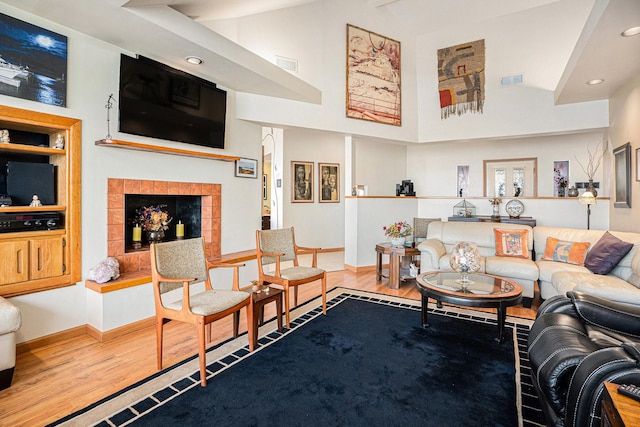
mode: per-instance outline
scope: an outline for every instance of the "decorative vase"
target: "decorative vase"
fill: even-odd
[[[456,280],[456,282],[462,285],[462,292],[467,292],[469,285],[475,283],[468,278],[468,274],[476,272],[480,269],[479,256],[476,243],[471,242],[461,241],[456,244],[452,250],[450,258],[450,264],[453,270],[461,274],[461,278]]]
[[[579,191],[578,190],[575,186],[571,186],[568,191],[568,196],[571,197],[576,197],[579,195]]]
[[[558,187],[557,192],[557,196],[560,197],[565,197],[565,187]]]
[[[499,218],[500,216],[500,205],[498,204],[493,204],[492,207],[492,215],[490,215],[494,218]]]
[[[595,198],[596,196],[597,198],[597,191],[595,187],[594,188],[594,183],[593,179],[589,179],[589,180],[588,184],[587,189],[591,191]]]
[[[162,241],[165,235],[163,230],[159,230],[155,231],[151,230],[146,232],[147,236],[147,239],[151,245],[153,243],[158,243]]]
[[[403,236],[399,236],[401,237],[392,237],[391,240],[391,245],[395,247],[400,247],[404,246],[405,242],[405,237]]]

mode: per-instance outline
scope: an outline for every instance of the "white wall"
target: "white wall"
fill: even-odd
[[[640,168],[637,151],[640,147],[640,76],[637,76],[634,80],[630,81],[617,92],[610,100],[610,120],[611,124],[610,133],[612,149],[631,142],[632,167],[631,186],[631,208],[615,208],[612,202],[610,211],[611,223],[611,228],[618,230],[640,232],[640,182],[637,173]]]
[[[20,11],[0,3],[0,12],[65,35],[69,39],[67,108],[56,107],[12,97],[0,95],[0,102],[4,105],[82,119],[82,275],[84,279],[90,269],[107,256],[107,178],[128,178],[158,180],[222,183],[222,252],[227,253],[255,247],[255,229],[260,228],[262,196],[261,179],[234,178],[234,163],[116,149],[95,146],[94,141],[106,137],[107,131],[105,103],[112,92],[117,98],[120,50],[115,47]],[[83,281],[73,286],[11,298],[12,302],[21,308],[23,313],[23,326],[18,332],[18,342],[22,342],[89,323],[87,293]],[[236,95],[229,90],[227,134],[225,150],[214,150],[189,145],[189,149],[260,159],[261,155],[261,126],[233,119]],[[161,145],[186,148],[181,144],[117,133],[117,109],[111,113],[111,133],[114,139],[145,142]],[[129,315],[127,305],[121,304],[108,314],[113,317],[105,323],[118,324]],[[247,282],[256,275],[251,273],[242,279]]]
[[[344,202],[345,193],[344,164],[344,137],[338,134],[299,129],[285,129],[284,136],[283,206],[284,210],[284,227],[295,227],[296,241],[300,246],[328,248],[344,248],[344,223],[345,219]],[[314,203],[292,203],[291,186],[292,180],[291,161],[314,162],[313,187]],[[336,163],[340,165],[340,199],[339,203],[319,203],[319,163]]]
[[[407,179],[407,147],[404,145],[368,140],[364,138],[354,138],[355,181],[354,185],[366,185],[368,188],[368,196],[395,196],[395,185],[401,183],[401,181]]]

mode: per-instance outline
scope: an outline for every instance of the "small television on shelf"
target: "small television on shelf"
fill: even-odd
[[[221,149],[225,147],[226,92],[213,83],[142,56],[135,58],[122,53],[120,67],[119,104],[119,132]]]

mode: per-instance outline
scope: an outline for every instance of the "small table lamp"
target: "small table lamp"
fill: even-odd
[[[579,196],[579,203],[582,204],[586,204],[587,206],[587,229],[590,229],[590,213],[591,215],[590,207],[591,205],[596,204],[596,198],[592,191],[591,192],[591,188],[587,188],[587,189],[583,194]]]

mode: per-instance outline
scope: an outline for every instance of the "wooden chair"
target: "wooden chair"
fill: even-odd
[[[326,314],[326,271],[317,268],[317,252],[319,248],[302,247],[295,244],[294,231],[292,226],[286,229],[268,230],[257,230],[256,235],[257,259],[260,284],[268,283],[283,289],[285,304],[286,327],[290,329],[290,301],[289,292],[290,288],[294,287],[294,306],[297,306],[298,292],[297,286],[321,280],[323,307],[323,313]],[[311,267],[299,266],[297,254],[309,253],[313,255]],[[292,260],[293,266],[281,269],[281,263]],[[265,266],[272,268],[275,262],[275,271],[265,272]]]
[[[171,320],[175,320],[193,324],[197,327],[201,385],[206,387],[206,344],[211,341],[211,323],[246,307],[249,347],[252,352],[254,348],[253,330],[250,326],[253,322],[253,312],[250,308],[251,296],[249,292],[239,291],[238,275],[241,264],[225,264],[207,262],[203,238],[194,238],[150,245],[152,276],[156,313],[157,361],[158,370],[162,369],[163,325]],[[235,269],[233,279],[232,290],[213,290],[208,269],[217,267],[231,267]],[[182,288],[182,299],[175,301],[168,301],[162,294]],[[204,282],[204,292],[192,293],[192,285]],[[237,336],[236,329],[233,336]]]

